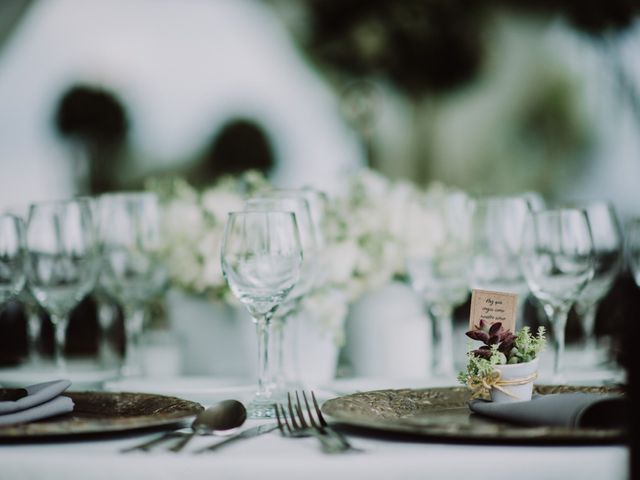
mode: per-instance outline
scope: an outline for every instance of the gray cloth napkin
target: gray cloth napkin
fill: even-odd
[[[28,422],[73,411],[73,401],[68,397],[59,395],[66,390],[72,383],[67,380],[57,380],[33,385],[25,388],[27,395],[14,401],[0,401],[0,426],[22,423]]]
[[[623,428],[628,424],[630,413],[630,404],[629,399],[621,395],[576,393],[570,393],[536,396],[529,401],[497,403],[481,400],[474,400],[470,402],[469,406],[472,411],[481,415],[509,422],[532,426],[555,426],[593,428]]]

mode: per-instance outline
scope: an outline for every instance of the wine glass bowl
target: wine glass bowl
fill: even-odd
[[[25,244],[25,236],[24,225],[21,219],[13,215],[6,214],[0,216],[0,305],[2,305],[12,297],[16,296],[22,291],[26,281],[25,264],[26,259]]]
[[[625,223],[625,251],[626,259],[635,282],[638,287],[640,287],[640,218],[634,218]]]
[[[527,220],[521,255],[522,268],[531,292],[541,303],[550,323],[555,346],[553,372],[555,381],[561,381],[561,366],[564,349],[565,330],[568,312],[573,304],[594,274],[593,242],[589,223],[584,211],[573,209],[558,209],[531,213]]]
[[[259,376],[257,392],[248,410],[251,418],[274,417],[273,404],[276,400],[269,355],[270,349],[269,327],[274,314],[294,287],[300,276],[303,260],[302,249],[295,214],[291,212],[275,211],[246,211],[230,213],[225,228],[221,253],[221,263],[224,276],[232,292],[246,307],[256,324],[258,339]]]
[[[518,260],[523,238],[525,222],[530,209],[528,199],[524,196],[509,196],[505,197],[486,197],[477,199],[474,203],[472,216],[473,252],[470,273],[471,284],[474,288],[513,293],[517,294],[519,307],[523,304],[528,288]]]
[[[308,201],[302,195],[302,191],[286,190],[277,190],[249,198],[245,203],[245,211],[287,211],[294,212],[301,246],[304,256],[299,279],[287,300],[288,303],[294,303],[313,288],[317,271],[318,234],[316,226],[312,218]]]

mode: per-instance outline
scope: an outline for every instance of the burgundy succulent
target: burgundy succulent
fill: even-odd
[[[491,349],[492,345],[498,345],[498,351],[502,353],[508,358],[511,351],[514,346],[516,336],[509,330],[503,328],[501,322],[497,322],[489,325],[481,319],[478,326],[477,324],[477,329],[466,332],[466,335],[471,339],[483,342],[485,344],[472,352],[475,356],[488,359],[491,357]]]

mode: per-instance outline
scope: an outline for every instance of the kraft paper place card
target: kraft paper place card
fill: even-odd
[[[483,320],[487,327],[497,322],[501,322],[503,328],[515,332],[517,298],[517,294],[473,289],[472,291],[469,330],[476,330],[480,329],[480,321]]]

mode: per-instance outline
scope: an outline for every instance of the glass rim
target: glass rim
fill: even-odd
[[[97,199],[106,198],[118,198],[139,197],[143,197],[158,198],[158,195],[154,192],[142,190],[125,190],[121,191],[105,192],[93,197]]]
[[[228,218],[234,216],[240,216],[244,214],[259,214],[263,215],[270,214],[286,214],[287,216],[291,215],[295,217],[296,213],[294,211],[284,210],[237,210],[235,211],[231,211],[227,213]]]
[[[7,220],[11,219],[17,222],[22,224],[24,223],[24,219],[19,215],[13,213],[5,212],[1,213],[0,214],[0,221],[5,220]]]
[[[570,214],[577,213],[586,217],[586,213],[583,208],[571,207],[554,207],[536,211],[530,211],[529,215],[533,217],[540,217],[552,215],[566,214]]]
[[[58,199],[48,200],[33,202],[28,205],[28,210],[30,213],[33,209],[43,207],[62,207],[70,205],[86,205],[90,210],[90,205],[91,201],[89,197],[83,197],[76,197],[64,199]]]
[[[504,194],[488,194],[472,195],[471,197],[474,201],[479,202],[487,202],[505,200],[520,200],[527,201],[527,192],[520,192],[522,193]]]
[[[252,195],[244,200],[245,204],[254,201],[260,200],[281,201],[291,201],[303,203],[308,206],[309,204],[308,200],[302,196],[294,196],[296,195],[288,196],[280,196],[258,195]]]

